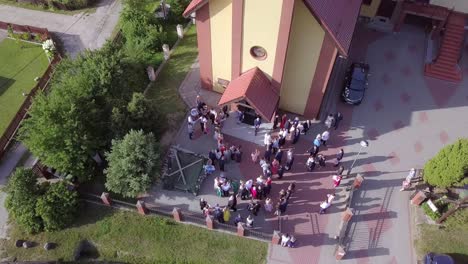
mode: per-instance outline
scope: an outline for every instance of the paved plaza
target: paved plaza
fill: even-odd
[[[320,151],[330,158],[341,148],[345,150],[344,166],[349,167],[359,150],[359,142],[364,139],[369,141],[369,146],[358,158],[352,173],[362,173],[365,178],[363,187],[355,193],[352,206],[356,212],[349,226],[346,243],[348,251],[343,263],[416,263],[416,258],[412,244],[412,232],[410,228],[409,201],[409,192],[400,192],[401,183],[411,167],[421,168],[427,160],[437,153],[439,149],[463,136],[468,127],[463,116],[468,112],[468,80],[455,84],[423,77],[426,36],[423,28],[406,24],[400,33],[379,33],[360,26],[353,44],[350,61],[364,61],[370,64],[371,72],[368,91],[362,104],[358,106],[345,105],[335,96],[329,110],[343,112],[344,119],[339,129],[331,131],[330,146]],[[288,143],[285,148],[294,148],[296,160],[292,171],[281,180],[273,180],[273,198],[277,199],[277,192],[292,182],[297,183],[297,190],[292,198],[282,222],[282,231],[296,234],[300,245],[294,250],[271,245],[268,252],[268,263],[335,263],[334,253],[341,211],[345,208],[345,191],[339,187],[337,199],[325,216],[317,214],[319,202],[332,190],[331,176],[335,169],[329,165],[324,169],[310,173],[305,170],[306,151],[310,146],[314,136],[325,129],[322,124],[315,124],[308,136],[303,136],[295,146]],[[224,131],[227,144],[242,145],[244,156],[242,163],[229,164],[226,171],[228,177],[247,179],[256,178],[260,173],[260,167],[252,163],[249,156],[254,147],[263,150],[261,134],[254,138],[252,128],[229,124]],[[212,203],[227,204],[227,198],[219,198],[214,195],[213,178],[208,178],[203,186],[200,197],[165,191],[154,200],[166,195],[177,204],[186,204],[185,208],[199,213],[198,200],[202,196]],[[184,124],[175,142],[182,147],[203,154],[216,147],[212,135],[203,135],[198,131],[195,140],[189,141]],[[256,219],[263,230],[279,229],[276,217],[262,213]],[[197,86],[196,64],[190,78],[194,82],[186,81],[181,89],[181,94],[184,99],[184,91],[190,91],[190,86]],[[468,73],[468,59],[464,56],[461,63],[464,73]],[[188,104],[192,106],[196,93],[192,91]],[[184,202],[180,202],[180,197],[184,197]]]

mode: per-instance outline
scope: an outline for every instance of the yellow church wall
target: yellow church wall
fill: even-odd
[[[370,18],[375,17],[376,14],[381,2],[381,0],[373,0],[371,4],[372,5],[368,5],[362,4],[361,7],[360,14],[361,16],[370,17]]]
[[[325,33],[302,1],[295,1],[294,13],[292,22],[290,40],[289,40],[283,80],[281,89],[280,108],[298,114],[303,114],[306,106],[312,82],[319,57]]]
[[[243,31],[241,73],[257,66],[271,79],[273,72],[280,21],[283,0],[244,0],[244,7]],[[258,60],[252,57],[249,50],[254,46],[261,46],[267,51],[267,57],[263,60]]]
[[[446,7],[450,9],[452,9],[452,8],[456,11],[463,13],[468,13],[468,0],[431,0],[430,3],[430,4],[435,5]]]
[[[219,78],[230,81],[231,79],[231,70],[232,30],[232,0],[211,0],[209,3],[211,38],[212,60],[213,90],[222,93],[226,89],[217,82]]]

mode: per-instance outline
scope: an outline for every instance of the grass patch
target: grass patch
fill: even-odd
[[[75,247],[80,241],[85,239],[93,243],[97,248],[100,260],[113,261],[122,261],[128,263],[259,263],[265,263],[267,247],[266,243],[207,230],[190,225],[178,224],[170,220],[158,217],[141,216],[133,212],[119,211],[96,205],[86,205],[80,212],[79,220],[75,226],[59,232],[46,232],[35,235],[29,235],[24,233],[15,226],[10,229],[10,240],[1,242],[9,257],[16,257],[20,260],[56,260],[71,261]],[[30,249],[16,248],[13,242],[17,239],[26,239],[40,243],[37,247]],[[46,241],[58,243],[58,248],[46,252],[42,247]]]
[[[96,1],[88,7],[86,8],[74,10],[66,11],[68,10],[63,10],[48,8],[47,6],[28,3],[26,3],[16,2],[16,0],[0,0],[0,4],[8,5],[22,8],[40,11],[55,13],[59,14],[72,15],[83,13],[91,14],[96,12],[97,6],[97,2],[99,1]]]
[[[453,257],[456,263],[468,263],[468,209],[461,209],[449,217],[444,224],[445,228],[440,228],[435,225],[423,224],[418,226],[420,235],[415,244],[419,255],[422,256],[429,252],[433,252],[441,254],[447,254]]]
[[[23,92],[28,93],[36,84],[33,78],[42,76],[47,68],[48,64],[47,58],[41,46],[23,42],[19,44],[15,41],[10,39],[4,39],[0,44],[0,132],[1,136],[19,109],[25,98],[22,94]]]
[[[185,115],[186,107],[178,92],[179,87],[185,78],[196,58],[198,54],[196,30],[195,26],[192,25],[186,33],[184,37],[171,55],[170,59],[163,69],[155,82],[150,85],[147,95],[147,98],[153,101],[155,105],[157,105],[161,112],[167,116],[170,124],[173,123],[179,126],[181,118]]]

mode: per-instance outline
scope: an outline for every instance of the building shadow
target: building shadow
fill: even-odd
[[[7,91],[9,87],[13,85],[15,82],[15,80],[13,79],[1,76],[0,77],[0,96],[6,91]]]
[[[60,32],[53,32],[54,35],[57,36],[59,41],[60,41],[59,45],[62,49],[64,51],[72,58],[76,58],[77,55],[84,50],[85,50],[85,46],[82,41],[79,35],[71,34]]]

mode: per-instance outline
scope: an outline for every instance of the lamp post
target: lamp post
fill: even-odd
[[[356,156],[353,162],[347,172],[347,176],[349,176],[350,173],[354,166],[356,161],[357,161],[357,159],[361,153],[363,149],[363,148],[367,148],[369,145],[368,141],[362,140],[360,142],[360,147],[359,151]]]

